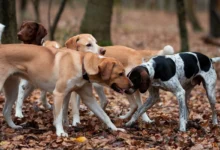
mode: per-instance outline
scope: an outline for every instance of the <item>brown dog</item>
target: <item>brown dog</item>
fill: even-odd
[[[54,124],[56,128],[56,134],[59,136],[68,136],[66,132],[63,129],[63,109],[63,102],[68,104],[70,93],[73,91],[77,92],[83,100],[84,103],[110,128],[115,131],[119,130],[124,131],[123,129],[117,128],[115,126],[107,115],[97,103],[92,93],[92,88],[91,83],[95,82],[117,89],[117,91],[123,91],[131,87],[133,85],[125,75],[125,70],[120,62],[113,58],[104,58],[92,53],[86,53],[78,52],[66,49],[67,50],[61,50],[50,48],[50,49],[40,46],[20,44],[9,44],[7,45],[0,45],[0,89],[4,88],[6,101],[3,111],[3,114],[9,126],[13,128],[20,128],[20,126],[15,125],[11,117],[11,112],[12,106],[17,97],[18,85],[17,78],[14,78],[14,75],[28,79],[32,84],[40,88],[53,93],[54,97]]]
[[[157,55],[173,54],[174,52],[172,47],[171,46],[167,46],[162,50],[137,50],[139,51],[123,46],[106,46],[108,47],[104,47],[106,57],[111,57],[115,58],[121,62],[125,68],[125,73],[128,74],[131,70],[133,68],[142,63],[143,60],[149,60],[150,57]],[[73,37],[67,40],[65,44],[67,48],[70,48],[74,50],[86,52],[87,51],[91,51],[95,53],[97,53],[96,51],[92,51],[92,49],[96,43],[95,39],[92,35],[88,34],[80,34],[78,35]],[[129,117],[133,114],[136,109],[142,105],[142,102],[141,97],[139,91],[138,91],[131,95],[126,95],[128,100],[130,104],[130,111],[126,114],[122,116],[120,116],[121,119],[125,119]],[[107,104],[107,100],[105,96],[104,91],[102,87],[96,84],[95,83],[94,87],[101,101],[101,105],[104,109]],[[73,100],[73,105],[74,111],[73,116],[73,121],[72,125],[74,126],[78,123],[80,123],[79,114],[77,107],[76,108],[77,103]],[[148,122],[152,122],[145,112],[142,116],[143,121]]]
[[[23,41],[24,44],[29,44],[42,45],[43,41],[43,38],[47,35],[47,31],[44,27],[44,26],[38,23],[31,21],[25,21],[27,22],[23,22],[18,33],[17,34],[19,40]]]

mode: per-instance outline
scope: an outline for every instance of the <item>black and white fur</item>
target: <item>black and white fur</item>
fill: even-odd
[[[0,45],[1,43],[1,39],[3,31],[4,31],[5,25],[4,25],[0,23]]]
[[[207,94],[208,99],[211,106],[212,112],[212,124],[218,124],[217,117],[215,106],[216,101],[215,92],[215,88],[217,77],[216,73],[213,67],[212,63],[220,62],[220,57],[210,59],[206,56],[200,53],[194,52],[186,52],[184,53],[179,53],[174,55],[160,56],[155,57],[146,62],[143,63],[132,70],[129,75],[130,80],[132,81],[134,85],[133,89],[129,90],[131,93],[138,89],[143,93],[149,90],[149,97],[146,101],[135,113],[130,120],[126,125],[129,126],[133,124],[137,120],[140,115],[150,108],[160,99],[159,94],[159,89],[167,90],[173,93],[176,97],[178,101],[179,105],[179,109],[180,131],[186,131],[186,125],[188,118],[188,114],[187,99],[189,99],[190,93],[193,88],[198,84],[202,82]]]

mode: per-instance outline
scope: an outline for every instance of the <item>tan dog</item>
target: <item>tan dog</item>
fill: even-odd
[[[125,68],[125,73],[128,74],[131,70],[133,68],[142,63],[143,60],[148,60],[153,56],[158,55],[173,54],[174,52],[172,47],[171,46],[167,46],[162,50],[157,51],[155,50],[139,50],[139,51],[123,46],[106,46],[108,47],[104,47],[106,57],[111,57],[115,58],[121,62]],[[92,47],[96,44],[96,40],[95,39],[92,35],[88,34],[82,34],[69,38],[65,44],[67,48],[70,48],[74,50],[86,52],[87,51],[91,51]],[[131,95],[126,95],[128,100],[130,104],[130,111],[126,114],[122,116],[120,116],[121,119],[125,119],[131,116],[137,108],[139,108],[142,104],[141,96],[140,95],[139,91],[138,91]],[[95,85],[94,87],[101,101],[101,107],[104,109],[107,104],[107,100],[102,87],[96,84]],[[73,101],[73,106],[74,110],[73,115],[73,121],[72,125],[74,126],[78,123],[80,123],[78,107],[75,106],[80,102],[77,102]],[[142,116],[143,121],[148,122],[152,122],[145,112]],[[96,53],[98,52],[94,51],[92,52]]]
[[[20,39],[23,43],[28,44],[41,45],[43,41],[43,46],[48,47],[60,48],[60,44],[58,42],[54,41],[46,41],[44,42],[43,38],[47,35],[47,31],[44,27],[44,26],[36,22],[32,21],[27,21],[23,22],[17,34],[19,41]],[[26,99],[35,88],[29,81],[22,79],[21,78],[19,86],[18,97],[16,103],[16,107],[15,116],[21,118],[23,118],[22,109],[22,107],[24,99]],[[46,98],[46,91],[41,91],[41,93],[40,100],[45,108],[50,109],[51,107]]]
[[[57,49],[61,48],[61,46],[58,42],[54,41],[50,41],[48,40],[44,42],[42,46],[48,47],[59,48]]]
[[[85,104],[110,128],[115,131],[119,130],[124,131],[123,129],[117,128],[115,126],[107,115],[97,103],[92,93],[91,83],[96,82],[111,87],[120,91],[126,90],[132,86],[132,84],[129,79],[125,76],[125,70],[120,62],[112,58],[104,58],[92,53],[81,53],[67,49],[65,50],[59,50],[51,48],[50,49],[40,46],[21,44],[10,44],[6,45],[0,45],[0,89],[4,88],[6,102],[3,111],[4,118],[10,127],[15,128],[22,128],[14,124],[11,117],[11,112],[12,106],[17,97],[18,85],[18,78],[14,75],[28,79],[32,84],[46,91],[53,92],[54,98],[54,125],[56,128],[56,134],[59,136],[69,136],[63,129],[63,109],[63,102],[68,103],[69,98],[71,91],[76,91],[80,96]],[[83,74],[86,74],[90,82],[83,78]]]

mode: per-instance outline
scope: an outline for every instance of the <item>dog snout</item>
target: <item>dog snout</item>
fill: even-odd
[[[129,86],[132,87],[134,86],[132,82],[129,80]]]
[[[102,46],[100,49],[100,54],[103,55],[104,55],[106,51]]]
[[[20,40],[22,38],[22,34],[23,33],[19,32],[17,34],[18,39]]]

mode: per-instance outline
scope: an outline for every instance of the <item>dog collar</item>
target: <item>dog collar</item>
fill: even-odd
[[[89,82],[90,82],[89,77],[84,67],[84,63],[82,63],[82,73],[83,79],[88,81]]]

